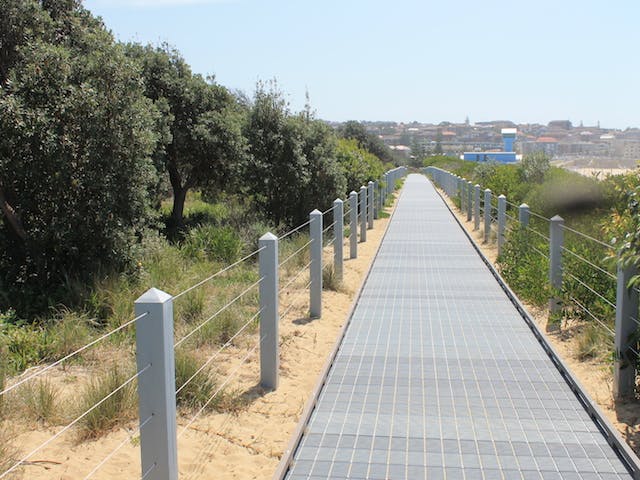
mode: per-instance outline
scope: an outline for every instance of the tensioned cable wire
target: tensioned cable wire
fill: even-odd
[[[304,273],[305,273],[310,266],[312,262],[309,262],[291,279],[280,289],[280,291],[284,291],[290,286]]]
[[[616,276],[596,265],[590,261],[586,259],[580,255],[567,248],[563,246],[562,250],[568,253],[594,268],[615,280]]]
[[[336,222],[334,221],[333,223],[329,225],[325,228],[323,229],[323,233],[325,233],[329,230],[334,226],[335,226]]]
[[[529,210],[530,215],[534,215],[533,216],[548,222],[550,221],[550,219],[543,216],[533,211]]]
[[[62,435],[99,406],[140,376],[152,365],[150,363],[141,370],[135,374],[114,390],[87,410],[57,433],[55,434],[46,441],[37,447],[7,470],[0,475],[0,479],[5,477],[38,452]]]
[[[280,316],[280,321],[282,321],[290,312],[297,304],[298,300],[304,295],[308,294],[307,290],[310,286],[312,282],[310,280],[305,287],[304,287],[302,292],[300,293],[295,297],[291,301],[288,307],[287,306],[285,310]]]
[[[195,328],[189,333],[183,337],[178,341],[174,344],[174,348],[176,348],[198,331],[202,328],[210,321],[228,308],[242,297],[251,290],[261,283],[264,278],[264,276],[257,281],[252,284],[244,290],[238,295],[212,315]]]
[[[505,217],[509,219],[514,221],[514,222],[519,220],[514,217],[506,213],[505,212]]]
[[[279,237],[279,241],[280,240],[284,239],[296,232],[300,230],[311,223],[311,220],[309,220],[304,223],[286,233]]]
[[[507,200],[506,199],[506,204],[516,209],[520,208],[519,207],[519,206]]]
[[[222,351],[231,345],[234,339],[238,337],[262,312],[265,308],[262,308],[255,314],[224,344],[200,367],[197,371],[176,390],[176,395],[183,389],[202,371],[214,360],[222,353]]]
[[[603,321],[598,318],[575,298],[571,296],[569,296],[570,300],[571,300],[580,308],[584,311],[590,316],[612,336],[615,337],[615,335],[614,331],[609,328]]]
[[[336,207],[336,205],[333,205],[332,207],[322,212],[322,215],[324,215],[328,213],[333,211]]]
[[[233,371],[229,374],[227,376],[224,382],[220,386],[191,419],[181,430],[176,437],[179,439],[195,421],[198,417],[231,380],[239,370],[245,363],[248,358],[256,351],[259,346],[261,342],[265,337],[261,337],[256,344],[239,363]]]
[[[335,243],[336,237],[334,236],[331,240],[326,243],[325,247],[329,247],[330,246],[334,243]]]
[[[565,225],[561,225],[562,228],[580,236],[596,243],[609,249],[615,249],[615,247],[595,238],[584,233],[580,232]]]
[[[137,427],[133,432],[129,433],[124,440],[95,467],[90,473],[85,476],[83,480],[87,480],[93,476],[98,470],[114,456],[124,445],[132,440],[136,434],[140,432],[141,430],[154,416],[152,413],[148,418]]]
[[[534,251],[548,260],[549,258],[549,256],[536,248],[535,246],[531,246],[531,247]]]
[[[267,247],[263,247],[260,248],[232,264],[231,264],[219,271],[199,282],[180,293],[172,297],[173,300],[175,300],[196,288],[224,273],[248,259],[252,257],[260,252]]]
[[[154,462],[145,473],[141,476],[141,480],[145,480],[148,475],[156,468],[157,464]]]
[[[527,225],[526,229],[537,235],[546,241],[550,241],[549,237],[548,237],[534,229],[528,226]]]
[[[28,381],[33,379],[39,376],[64,362],[65,361],[105,339],[148,315],[149,311],[144,313],[123,324],[71,353],[31,375],[19,381],[0,392],[0,397]]]
[[[279,263],[278,267],[281,267],[289,261],[296,255],[306,248],[308,246],[313,242],[312,238],[311,240],[304,244],[304,245],[294,252],[288,257],[286,259]]]
[[[585,288],[597,296],[602,300],[615,309],[616,305],[601,294],[582,281],[577,277],[571,273],[567,271],[566,274],[573,279],[579,283]]]

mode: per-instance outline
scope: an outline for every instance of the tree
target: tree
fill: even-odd
[[[520,165],[520,170],[523,181],[530,183],[543,183],[546,174],[550,167],[549,157],[544,152],[533,152],[524,156]]]
[[[157,165],[167,172],[173,192],[172,227],[183,227],[184,206],[187,193],[191,188],[206,188],[209,194],[223,188],[232,188],[246,158],[247,147],[242,132],[242,111],[234,96],[225,88],[215,83],[212,78],[206,81],[199,75],[194,75],[178,52],[166,46],[155,48],[150,46],[128,45],[128,54],[139,61],[142,65],[146,94],[158,107],[163,114],[161,129],[165,133],[163,143],[159,144],[154,154]]]
[[[342,138],[354,139],[358,142],[359,146],[375,155],[384,163],[398,164],[398,163],[391,149],[378,137],[368,132],[362,123],[355,121],[348,121],[343,124],[339,130],[339,133]]]
[[[328,208],[334,199],[344,194],[346,185],[342,171],[335,159],[336,136],[328,125],[316,119],[308,106],[299,115],[293,115],[276,83],[266,84],[258,83],[245,131],[250,144],[251,162],[247,171],[248,190],[256,195],[256,202],[263,212],[277,224],[283,223],[290,226],[304,222],[313,208]]]
[[[103,26],[75,1],[11,2],[10,12],[23,20],[17,22],[22,29],[13,30],[13,45],[1,54],[10,60],[0,94],[0,197],[3,221],[0,225],[0,247],[5,253],[0,259],[1,290],[26,296],[31,289],[40,295],[29,297],[28,307],[35,309],[47,306],[37,303],[69,277],[87,277],[103,264],[122,265],[128,260],[131,245],[151,218],[147,186],[154,181],[155,172],[150,157],[157,138],[155,133],[156,109],[144,96],[136,63],[127,58]],[[34,14],[43,22],[35,28],[22,15]]]
[[[382,163],[376,156],[360,147],[358,143],[355,139],[339,139],[336,150],[336,157],[342,169],[346,179],[347,192],[355,191],[359,191],[360,186],[364,185],[381,177],[384,172],[384,167]]]

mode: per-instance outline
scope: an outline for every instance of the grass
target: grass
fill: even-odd
[[[30,419],[39,423],[48,424],[53,424],[59,417],[59,405],[58,401],[59,393],[57,389],[51,383],[48,379],[39,379],[36,381],[27,383],[19,387],[18,396],[20,403],[18,407],[20,412],[24,414],[26,418]]]
[[[323,289],[328,290],[336,291],[340,291],[342,287],[342,282],[338,278],[334,269],[333,263],[332,265],[331,263],[324,266],[322,274],[323,280]]]
[[[80,440],[96,438],[112,430],[116,427],[125,423],[135,417],[137,409],[135,394],[135,389],[132,383],[129,383],[90,412],[78,423]],[[82,414],[100,402],[122,385],[130,378],[127,370],[114,366],[89,382],[81,393],[77,405],[78,415]]]
[[[587,324],[577,336],[575,356],[578,360],[583,361],[593,359],[605,360],[609,356],[612,350],[612,343],[611,339],[603,329],[596,325],[592,324]]]
[[[176,398],[177,406],[189,409],[196,409],[201,408],[210,400],[216,389],[216,384],[207,368],[199,372],[197,371],[202,365],[195,356],[183,350],[177,350],[175,358],[175,377],[176,387],[179,391]],[[207,408],[211,409],[215,408],[217,399],[215,399],[208,404]]]

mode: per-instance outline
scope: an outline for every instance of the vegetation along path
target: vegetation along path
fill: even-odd
[[[593,479],[632,478],[633,465],[627,464],[614,450],[569,386],[429,182],[422,176],[410,175],[388,230],[354,311],[349,326],[304,433],[283,475],[288,480],[313,478],[354,479],[414,478]]]

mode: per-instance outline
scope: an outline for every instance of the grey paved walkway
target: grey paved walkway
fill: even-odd
[[[581,406],[427,180],[423,176],[411,175],[407,180],[394,217],[357,306],[350,326],[286,478],[292,480],[313,478],[350,479],[607,479],[632,478]]]

